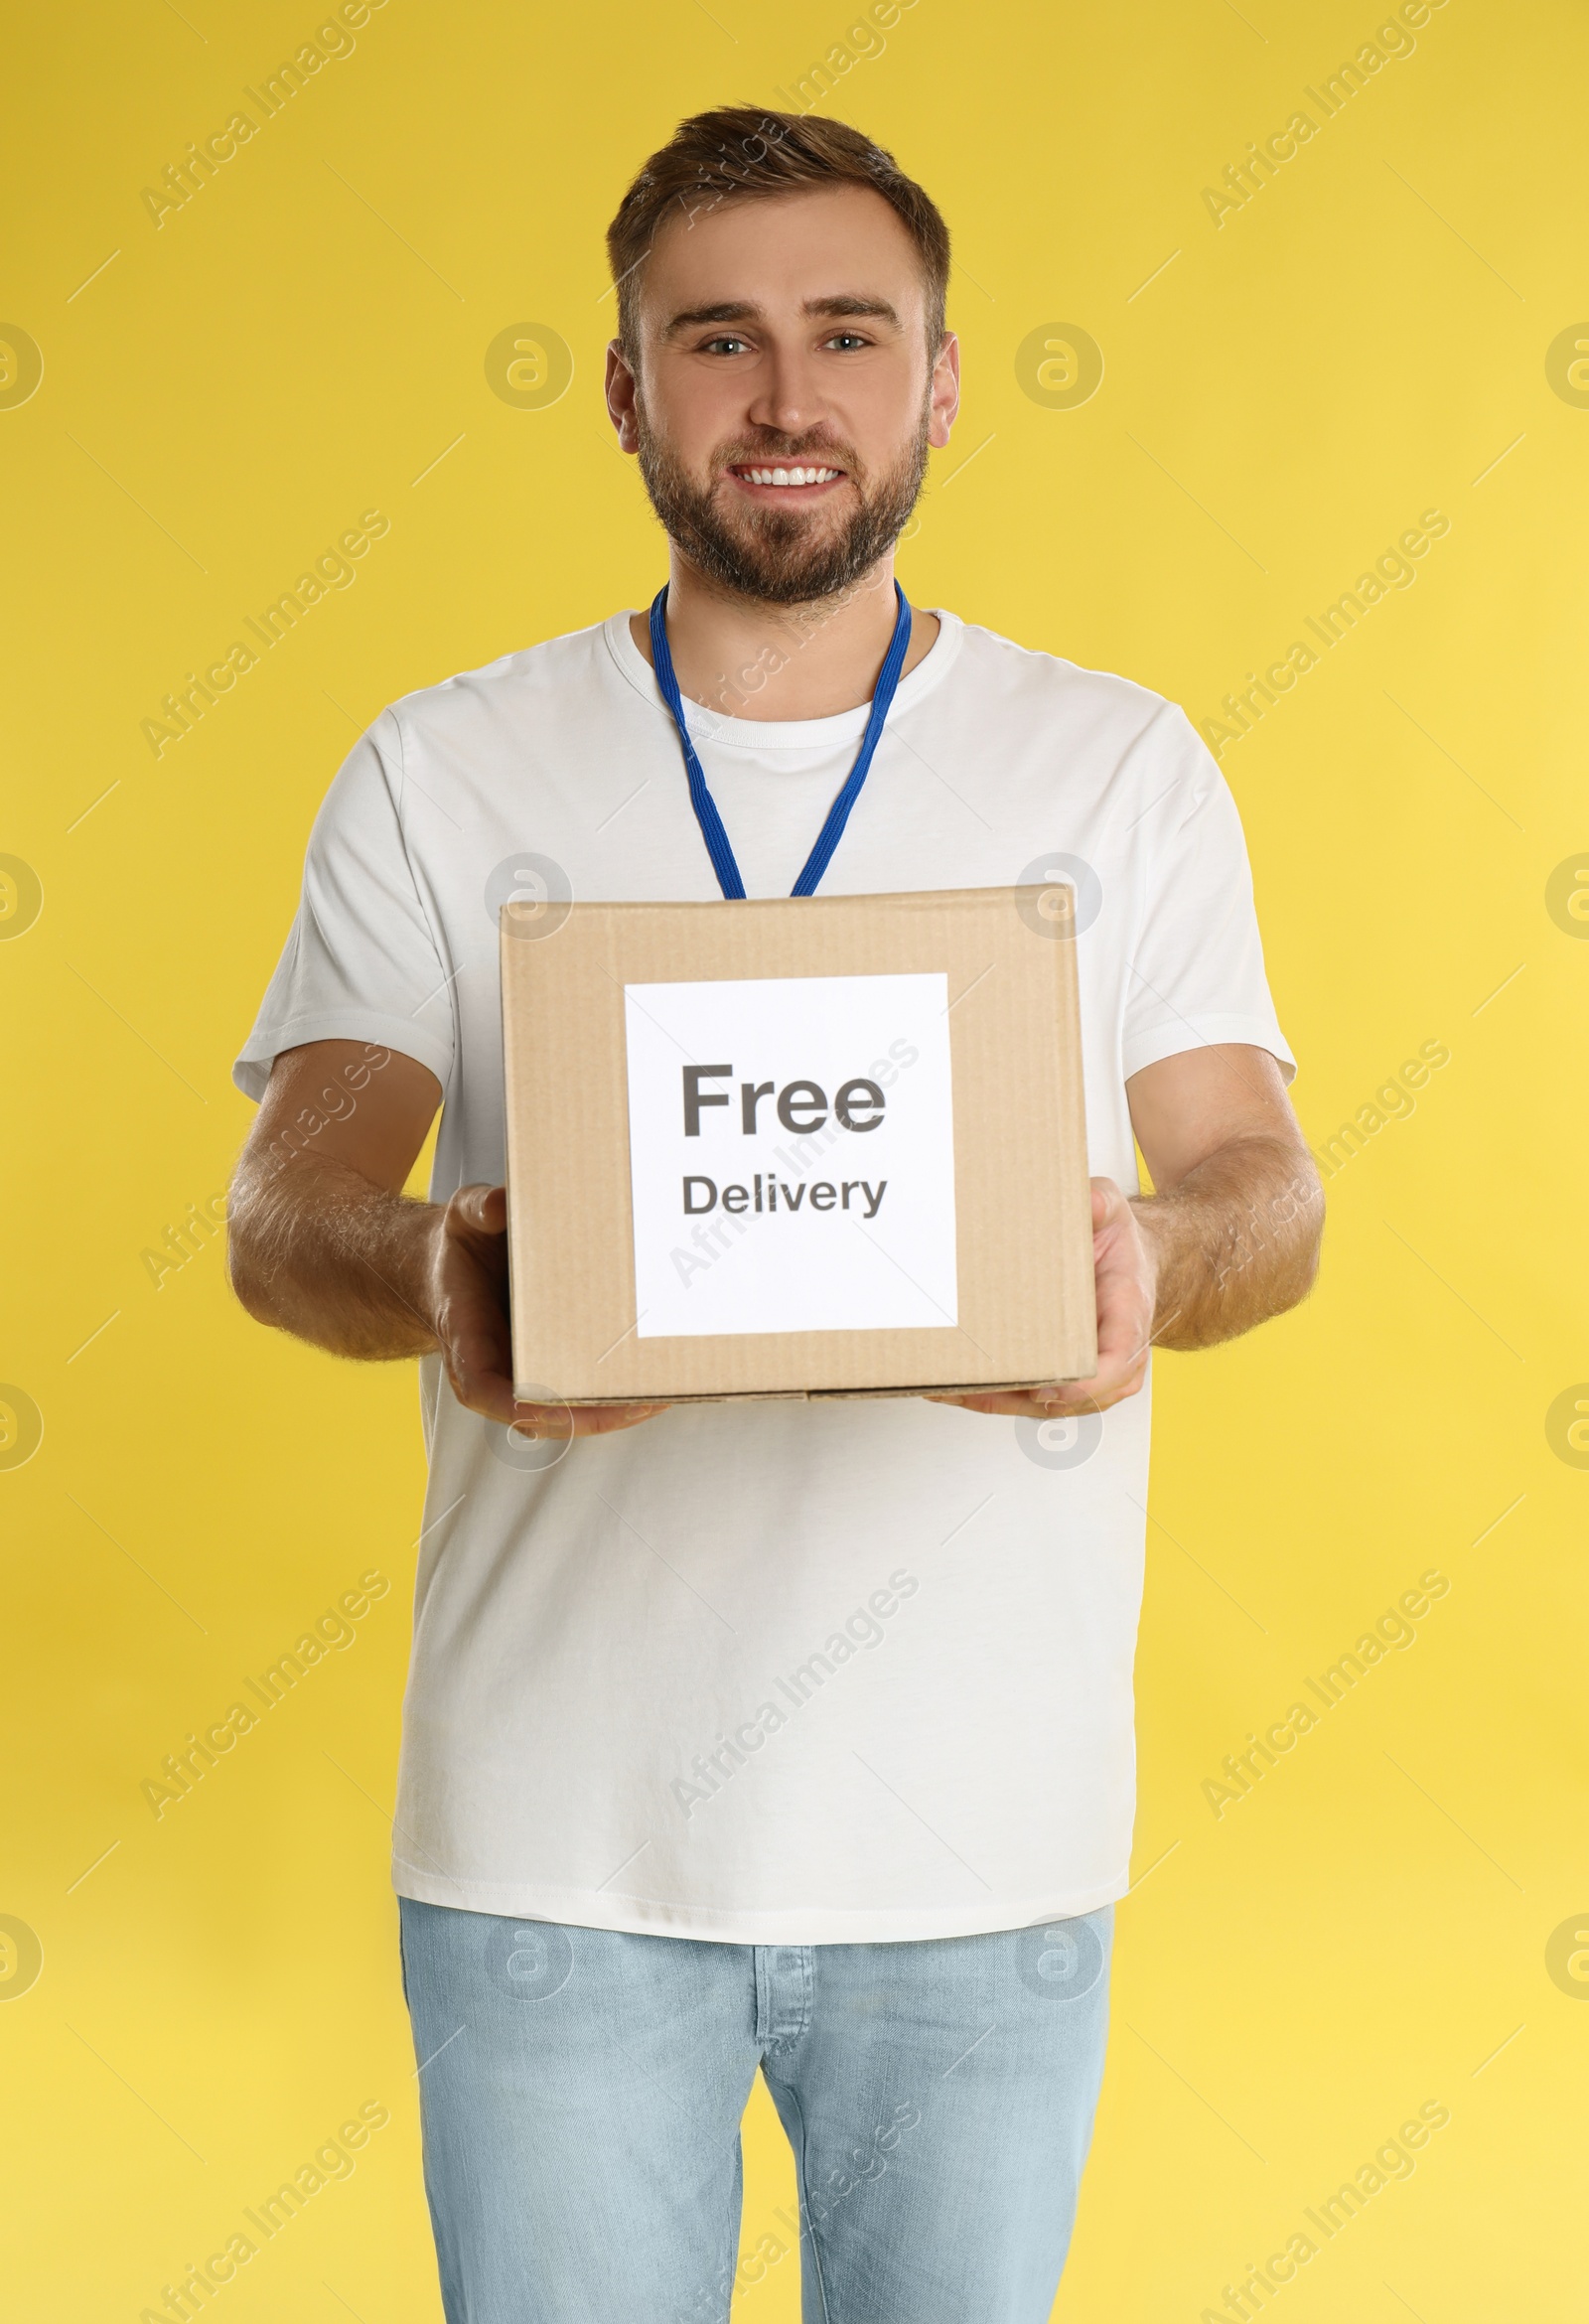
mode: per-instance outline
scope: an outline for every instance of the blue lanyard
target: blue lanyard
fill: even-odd
[[[891,706],[910,642],[913,613],[896,580],[898,607],[894,632],[878,679],[861,747],[850,775],[833,801],[817,839],[791,893],[794,897],[813,895],[834,852],[867,776]],[[691,802],[725,900],[744,900],[747,895],[735,856],[688,732],[665,630],[666,584],[650,607],[650,628],[655,678],[676,726],[682,746]]]

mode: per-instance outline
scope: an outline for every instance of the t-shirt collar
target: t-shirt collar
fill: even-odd
[[[871,705],[867,702],[825,717],[796,721],[756,720],[722,715],[686,698],[683,705],[691,740],[733,749],[817,751],[862,737]],[[940,682],[957,656],[964,628],[958,616],[944,609],[925,608],[939,620],[939,633],[924,658],[900,681],[890,716],[905,713]],[[608,648],[621,674],[665,718],[669,716],[649,660],[636,645],[630,627],[631,611],[613,614],[602,627]]]

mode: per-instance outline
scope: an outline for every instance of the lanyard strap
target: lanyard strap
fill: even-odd
[[[891,706],[910,642],[913,613],[896,580],[898,607],[893,635],[878,679],[862,743],[851,773],[833,801],[819,835],[791,893],[794,897],[812,896],[831,859],[868,773]],[[677,729],[682,747],[691,802],[725,900],[745,900],[746,892],[735,855],[688,732],[665,630],[666,584],[662,585],[650,610],[650,628],[655,678]]]

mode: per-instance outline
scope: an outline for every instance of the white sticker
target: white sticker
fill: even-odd
[[[957,1303],[951,1082],[946,973],[634,984],[625,986],[629,1117],[639,1337],[955,1326]]]

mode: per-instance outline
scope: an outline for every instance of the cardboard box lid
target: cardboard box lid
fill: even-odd
[[[513,1374],[519,1394],[574,1403],[982,1389],[1088,1377],[1095,1369],[1095,1319],[1076,959],[1059,888],[1060,917],[1033,909],[1040,890],[997,889],[694,904],[581,903],[501,917]],[[842,1000],[856,1027],[857,1053],[817,1082],[786,1038],[777,1057],[753,1055],[754,1034],[734,1038],[741,1055],[693,1056],[690,1025],[797,1019],[801,993],[785,980],[825,980],[812,1002]],[[915,1009],[917,1054],[946,1052],[941,1079],[918,1065],[885,1099],[865,1004],[883,993]],[[837,1309],[945,1318],[831,1328],[744,1329],[763,1296],[776,1296],[781,1315],[801,1309],[801,1275]],[[649,1091],[674,1052],[682,1094],[695,1068],[696,1129],[682,1132],[671,1095],[664,1126],[651,1130]],[[675,1250],[658,1254],[648,1140],[655,1139],[654,1175],[670,1206],[681,1153],[699,1170],[681,1183]],[[952,1170],[934,1197],[928,1122],[938,1102],[952,1122]],[[917,1154],[922,1167],[896,1173],[887,1221],[866,1158],[887,1148]],[[719,1269],[693,1308],[671,1291],[662,1255],[691,1293],[705,1262]],[[733,1304],[737,1328],[695,1330],[694,1314]],[[648,1304],[637,1292],[637,1188]],[[840,1072],[849,1073],[848,1128],[839,1123]],[[726,1217],[724,1202],[743,1191],[742,1216]]]

